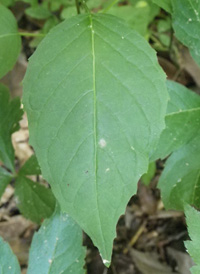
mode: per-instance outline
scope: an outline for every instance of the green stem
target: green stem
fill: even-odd
[[[23,32],[19,32],[20,37],[21,36],[32,37],[44,37],[45,35],[46,34],[39,33],[35,33]]]
[[[107,6],[109,7],[107,7],[100,12],[105,13],[111,9],[119,0],[116,0],[112,1],[113,2],[109,5]]]
[[[77,15],[78,14],[80,14],[80,5],[79,0],[74,1],[76,2]]]
[[[81,0],[82,4],[85,9],[86,12],[90,14],[91,13],[87,5],[85,0]]]

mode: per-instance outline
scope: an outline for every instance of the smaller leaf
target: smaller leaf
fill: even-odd
[[[47,19],[52,15],[50,11],[47,9],[41,6],[37,6],[35,7],[31,7],[26,9],[25,12],[27,15],[31,17],[39,20],[46,19]]]
[[[12,5],[13,5],[14,1],[15,0],[0,0],[0,4],[5,5],[3,6],[8,7]]]
[[[186,46],[190,49],[190,52],[192,56],[199,66],[200,66],[200,37],[199,33],[200,23],[200,2],[196,0],[173,0],[171,1],[173,8],[172,18],[173,20],[173,29],[174,27],[176,37]]]
[[[152,2],[156,4],[163,9],[170,13],[172,12],[172,7],[171,0],[151,0],[154,1]],[[173,1],[175,0],[172,0]]]
[[[6,274],[10,273],[15,274],[20,274],[21,272],[20,268],[19,263],[16,256],[13,253],[9,245],[0,237],[0,273],[3,274],[5,273]]]
[[[190,255],[194,261],[197,265],[193,266],[191,269],[192,274],[199,274],[200,272],[200,239],[199,235],[200,227],[200,212],[196,210],[192,207],[187,205],[185,208],[186,222],[187,222],[188,230],[189,235],[191,239],[191,241],[187,241],[186,240],[185,245]]]
[[[200,161],[200,133],[196,138],[189,143],[172,154],[168,159],[166,163],[165,168],[160,178],[158,186],[161,190],[162,199],[166,208],[170,209],[183,210],[183,208],[186,203],[200,207],[200,198],[199,194],[200,186],[200,169],[199,165]]]
[[[14,172],[14,152],[13,147],[11,141],[11,134],[19,129],[19,122],[21,119],[23,112],[22,108],[21,110],[20,107],[20,100],[19,98],[15,98],[11,100],[10,99],[9,91],[8,90],[4,85],[0,84],[0,158],[3,162],[7,168],[8,168]]]
[[[1,197],[4,192],[6,187],[9,183],[12,177],[12,175],[3,168],[0,165],[0,199]]]
[[[16,178],[15,195],[19,209],[24,216],[34,222],[39,223],[45,218],[49,217],[53,213],[55,206],[55,199],[50,189],[47,188],[43,186],[38,183],[36,183],[25,177],[21,176],[20,176]]]
[[[166,128],[162,133],[158,142],[156,150],[152,153],[151,157],[151,161],[154,161],[159,158],[164,158],[174,151],[186,144],[196,135],[199,130],[200,126],[200,96],[191,91],[183,86],[177,83],[171,81],[167,81],[167,85],[170,98],[168,105],[167,114],[165,118],[166,124]]]
[[[32,155],[25,163],[19,171],[19,175],[40,175],[41,173],[40,167],[38,163],[37,159],[35,155]]]
[[[149,165],[147,173],[146,173],[141,177],[141,181],[146,185],[148,185],[151,181],[155,174],[156,170],[156,166],[155,162],[151,162]]]
[[[72,218],[65,214],[62,214],[57,207],[53,215],[50,219],[44,221],[39,231],[40,232],[35,233],[32,243],[30,252],[28,274],[33,274],[38,273],[43,274],[50,273],[48,274],[62,273],[66,273],[83,274],[86,272],[83,268],[84,265],[85,249],[82,245],[82,232],[79,226],[74,222]]]
[[[17,23],[15,18],[10,10],[5,7],[0,3],[0,65],[0,78],[2,78],[6,73],[12,69],[15,63],[20,52],[21,44],[21,40],[18,31]]]

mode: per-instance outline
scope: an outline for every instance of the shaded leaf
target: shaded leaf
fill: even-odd
[[[191,269],[191,273],[194,274],[199,274],[200,272],[200,239],[199,235],[200,227],[200,215],[199,211],[195,210],[194,208],[187,205],[185,208],[186,222],[187,222],[188,230],[189,235],[191,239],[191,241],[187,241],[186,240],[185,245],[190,255],[194,261],[197,265],[193,266]]]
[[[3,168],[0,165],[0,199],[1,197],[4,192],[7,185],[8,185],[12,178],[12,175]]]
[[[0,159],[2,160],[6,167],[13,171],[14,171],[14,152],[13,147],[11,141],[11,134],[19,129],[19,122],[21,119],[23,112],[23,111],[20,107],[20,100],[19,98],[15,98],[11,100],[10,101],[10,97],[9,92],[7,88],[1,84],[0,85]]]
[[[25,163],[19,171],[19,175],[40,175],[41,173],[40,167],[38,163],[37,159],[35,155],[32,155]]]
[[[21,272],[20,268],[19,263],[16,257],[13,253],[9,245],[5,242],[4,242],[2,238],[0,236],[0,269],[2,274],[12,273],[13,274],[20,274]]]
[[[170,13],[172,12],[172,5],[171,0],[152,0],[154,4],[155,3],[156,4],[163,9]],[[172,0],[173,3],[174,0]]]
[[[84,265],[85,249],[82,245],[82,232],[79,226],[74,222],[72,218],[65,214],[62,214],[57,208],[53,215],[50,219],[44,221],[40,229],[34,236],[31,247],[30,251],[29,262],[28,274],[33,274],[38,273],[43,274],[50,273],[48,274],[63,273],[69,273],[84,274],[85,272],[83,268]]]
[[[115,227],[119,217],[124,211],[127,203],[132,194],[136,192],[138,179],[148,170],[148,154],[155,145],[164,126],[164,118],[168,97],[165,85],[165,76],[158,64],[155,52],[143,38],[119,19],[109,15],[98,15],[81,15],[67,20],[56,27],[45,37],[30,60],[29,66],[24,82],[24,104],[28,114],[30,133],[30,141],[34,148],[44,176],[51,185],[53,191],[61,206],[62,210],[70,214],[92,239],[94,243],[99,249],[105,263],[109,263],[111,256],[113,239],[116,234]]]
[[[47,19],[52,15],[50,11],[47,9],[43,7],[38,5],[38,6],[27,8],[25,11],[26,14],[31,17],[39,20],[42,19]]]
[[[172,15],[173,21],[173,29],[174,27],[176,37],[186,46],[190,49],[190,52],[195,61],[200,65],[200,37],[199,33],[200,25],[200,2],[197,0],[172,0],[171,2],[173,7],[173,11]]]
[[[55,199],[50,189],[48,189],[40,184],[36,183],[25,177],[21,176],[20,176],[16,178],[15,192],[15,196],[17,201],[17,205],[22,214],[27,218],[33,221],[33,222],[40,223],[43,219],[48,217],[53,213],[55,205]]]
[[[159,7],[158,9],[152,11],[152,6],[151,2],[147,1],[134,1],[133,5],[114,6],[110,9],[109,9],[108,13],[114,15],[123,19],[128,22],[130,26],[144,36],[146,35],[147,31],[148,24],[150,23],[159,11]]]
[[[21,41],[20,37],[18,33],[17,24],[15,18],[9,9],[0,4],[0,65],[0,78],[2,78],[8,71],[12,69],[15,63],[20,52],[21,45]]]

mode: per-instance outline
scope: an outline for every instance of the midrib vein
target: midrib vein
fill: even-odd
[[[95,30],[94,32],[92,16],[91,14],[89,15],[90,23],[91,34],[92,44],[92,64],[93,82],[93,96],[94,100],[93,101],[94,119],[94,125],[93,123],[94,131],[94,144],[95,154],[94,158],[95,172],[95,183],[96,195],[97,207],[97,211],[99,222],[100,229],[103,242],[104,242],[104,250],[106,253],[105,244],[105,240],[103,235],[100,217],[99,210],[98,194],[97,189],[97,148],[97,116],[96,89],[96,77],[95,58],[95,49],[94,40],[94,36]]]

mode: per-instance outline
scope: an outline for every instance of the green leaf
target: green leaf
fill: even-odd
[[[141,181],[146,185],[150,185],[149,184],[154,176],[156,171],[156,166],[155,162],[151,162],[149,165],[147,173],[146,173],[141,177]]]
[[[43,219],[48,217],[53,213],[55,205],[55,199],[50,189],[47,188],[43,186],[38,183],[36,183],[25,177],[21,176],[20,176],[16,178],[15,191],[15,196],[17,201],[17,205],[21,213],[27,218],[33,221],[33,222],[40,223]]]
[[[186,46],[190,49],[190,52],[192,56],[199,66],[200,64],[200,37],[199,33],[200,25],[200,2],[196,0],[174,0],[172,1],[173,11],[172,15],[173,21],[173,29],[174,27],[176,37]]]
[[[19,175],[40,175],[41,173],[40,167],[38,163],[37,159],[35,155],[32,155],[25,163],[19,171]]]
[[[17,98],[10,100],[10,97],[9,92],[7,88],[1,84],[0,85],[0,158],[3,162],[7,168],[8,168],[14,172],[14,152],[13,147],[11,141],[11,134],[19,129],[19,122],[21,119],[23,112],[21,108],[20,110],[20,105],[21,103],[19,98]]]
[[[200,170],[199,166],[200,158],[200,133],[196,138],[180,149],[172,154],[169,158],[166,163],[165,168],[160,178],[158,187],[161,189],[161,193],[162,199],[166,208],[182,210],[185,204],[186,203],[200,207],[200,198],[199,194],[200,186]]]
[[[21,45],[21,41],[20,37],[18,33],[17,24],[15,18],[11,12],[11,11],[7,9],[7,8],[0,4],[0,78],[2,78],[6,73],[12,69],[17,59],[20,52]]]
[[[163,9],[170,13],[172,12],[172,5],[171,0],[152,0],[153,2],[154,3]],[[172,0],[172,2],[175,1],[177,0]]]
[[[32,243],[30,251],[29,261],[28,274],[33,274],[38,273],[43,274],[50,273],[48,274],[62,273],[66,273],[83,274],[86,272],[83,270],[85,253],[85,249],[82,245],[82,232],[79,226],[74,222],[72,218],[65,214],[60,213],[60,212],[57,208],[53,216],[49,219],[44,221],[39,231],[40,232],[35,233]]]
[[[119,217],[124,211],[127,203],[131,196],[136,192],[138,179],[148,170],[148,156],[151,149],[156,145],[161,131],[164,127],[164,118],[168,98],[165,82],[165,76],[158,64],[155,52],[145,40],[120,19],[107,15],[81,15],[67,20],[56,27],[45,37],[30,60],[24,83],[24,104],[28,114],[30,133],[30,141],[34,148],[44,177],[51,185],[53,191],[62,209],[72,216],[81,227],[86,231],[100,251],[105,263],[109,262],[111,257],[113,239],[116,234],[115,227]]]
[[[20,274],[21,272],[20,268],[19,263],[16,256],[13,253],[9,245],[0,237],[0,268],[1,272],[0,273],[2,274],[6,273],[5,274],[9,273],[16,274]]]
[[[3,168],[0,165],[0,199],[1,197],[4,192],[6,187],[9,183],[11,181],[12,175]]]
[[[200,272],[200,239],[199,235],[200,227],[200,212],[194,209],[194,208],[187,205],[185,208],[186,222],[187,222],[188,230],[189,235],[191,239],[191,241],[187,241],[186,240],[185,245],[190,255],[194,261],[197,265],[193,266],[191,269],[191,273],[194,274],[199,274]]]
[[[177,83],[171,81],[167,81],[167,85],[170,98],[168,105],[167,114],[165,119],[166,121],[166,129],[162,133],[159,140],[156,150],[151,154],[151,160],[153,161],[159,158],[164,158],[172,152],[176,150],[194,138],[199,130],[200,126],[200,96],[191,91],[185,87]]]
[[[64,19],[68,19],[76,15],[77,15],[77,11],[76,7],[72,6],[73,7],[68,7],[62,10],[61,14],[61,18]]]
[[[50,11],[47,9],[43,7],[38,5],[39,6],[27,8],[25,11],[26,14],[31,17],[39,20],[46,19],[47,19],[52,15]]]
[[[132,6],[128,5],[123,6],[114,6],[110,9],[109,9],[108,13],[114,15],[123,19],[128,22],[130,26],[144,36],[146,35],[148,24],[152,21],[151,10],[152,8],[150,4],[146,1],[133,1],[135,2]],[[158,8],[156,14],[159,10]]]
[[[8,7],[12,5],[13,5],[14,1],[15,0],[0,0],[0,4],[4,5],[4,6]]]

